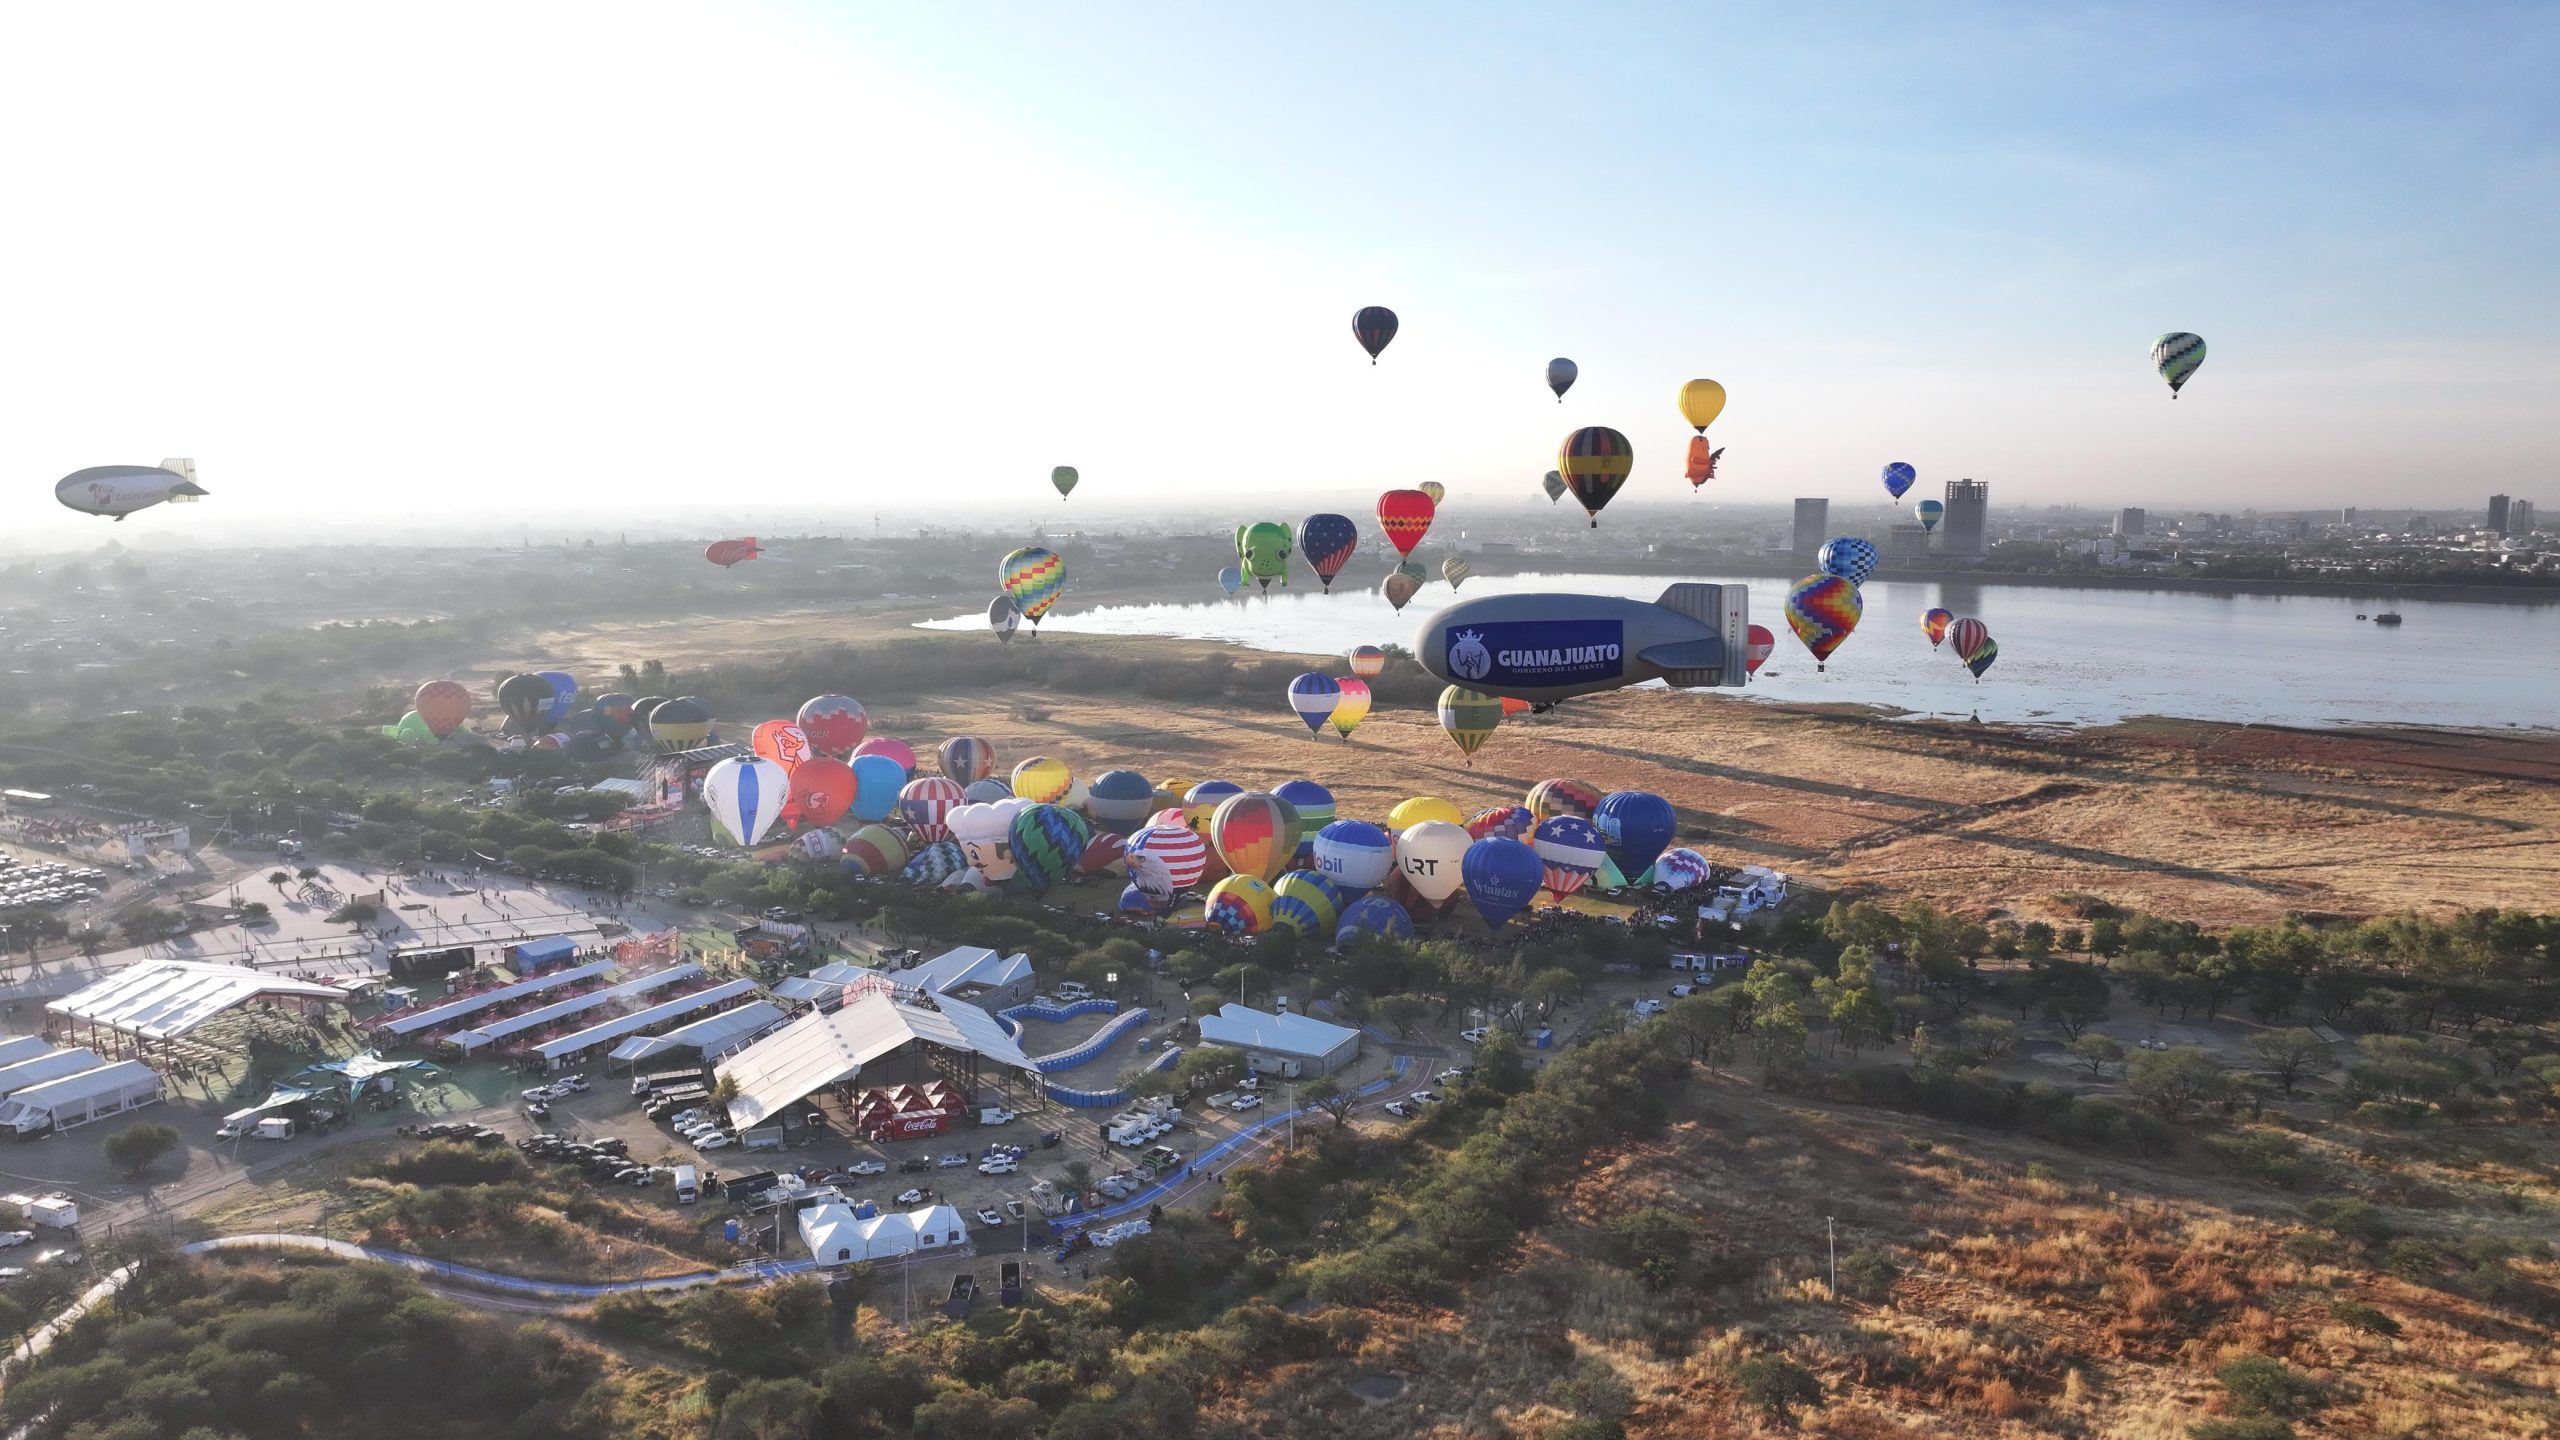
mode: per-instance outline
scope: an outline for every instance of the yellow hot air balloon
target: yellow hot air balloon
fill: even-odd
[[[1444,485],[1436,481],[1425,481],[1415,487],[1431,499],[1435,507],[1443,501],[1446,493]]]
[[[1055,758],[1034,756],[1021,762],[1010,772],[1011,789],[1016,796],[1039,804],[1054,803],[1064,796],[1073,784],[1072,772],[1064,761]]]
[[[1692,379],[1682,386],[1679,397],[1679,408],[1685,420],[1702,433],[1711,425],[1725,407],[1727,398],[1725,388],[1714,379]]]
[[[1464,815],[1453,803],[1441,798],[1424,796],[1408,798],[1391,809],[1387,819],[1387,829],[1398,834],[1424,821],[1437,820],[1463,825]]]

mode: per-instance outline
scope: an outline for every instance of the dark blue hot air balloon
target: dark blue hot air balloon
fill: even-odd
[[[1378,357],[1395,336],[1399,327],[1398,318],[1392,310],[1382,306],[1367,306],[1356,312],[1353,321],[1355,337],[1375,364]]]
[[[1384,895],[1369,895],[1344,907],[1336,929],[1335,942],[1337,947],[1346,946],[1365,936],[1381,936],[1409,940],[1415,933],[1412,917],[1402,904]]]
[[[1881,478],[1884,486],[1895,500],[1899,500],[1916,482],[1916,468],[1907,462],[1896,461],[1886,465],[1883,469]]]
[[[1318,513],[1306,517],[1299,529],[1299,550],[1328,592],[1331,580],[1341,571],[1356,549],[1359,531],[1354,521],[1339,513]]]
[[[1461,859],[1461,879],[1469,899],[1490,930],[1499,930],[1507,921],[1528,906],[1543,884],[1545,866],[1536,850],[1522,841],[1494,836],[1473,841]]]
[[[1662,796],[1648,792],[1622,791],[1606,795],[1595,809],[1593,819],[1620,874],[1631,881],[1650,867],[1677,835],[1677,816],[1673,806]]]

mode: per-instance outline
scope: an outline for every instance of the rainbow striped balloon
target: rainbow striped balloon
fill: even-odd
[[[1857,586],[1841,576],[1825,574],[1805,577],[1790,590],[1786,603],[1787,616],[1791,629],[1817,661],[1818,670],[1854,630],[1862,614],[1862,603]]]
[[[1019,607],[1022,617],[1031,622],[1036,630],[1039,621],[1054,605],[1062,588],[1064,576],[1063,562],[1054,552],[1038,547],[1026,547],[1010,552],[999,564],[998,585]]]

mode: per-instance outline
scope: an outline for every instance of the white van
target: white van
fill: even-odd
[[[680,1164],[674,1168],[674,1186],[677,1202],[681,1205],[691,1205],[697,1203],[700,1197],[698,1168],[690,1164]]]

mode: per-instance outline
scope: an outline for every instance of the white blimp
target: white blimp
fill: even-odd
[[[121,521],[134,512],[166,502],[190,502],[209,493],[196,483],[193,459],[165,459],[159,466],[119,465],[98,466],[79,470],[59,481],[55,491],[60,502],[73,510]]]

